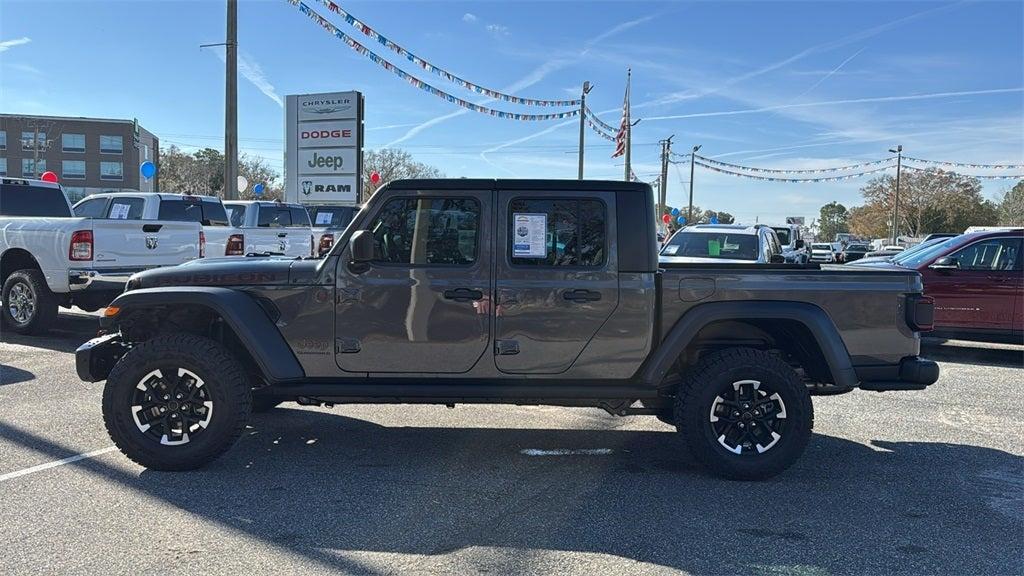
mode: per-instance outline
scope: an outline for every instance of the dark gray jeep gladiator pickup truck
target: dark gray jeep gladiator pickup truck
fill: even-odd
[[[135,274],[101,319],[102,335],[77,349],[77,372],[85,381],[106,381],[102,402],[106,426],[118,447],[136,463],[160,470],[194,469],[218,457],[238,439],[251,412],[267,410],[286,400],[306,404],[371,403],[489,403],[597,407],[616,415],[648,414],[675,425],[694,456],[717,474],[736,479],[766,478],[788,468],[804,450],[814,425],[811,395],[866,390],[921,390],[938,380],[938,365],[919,357],[919,333],[932,327],[932,306],[915,271],[804,265],[658,264],[652,191],[648,185],[624,182],[454,179],[397,181],[377,191],[322,260],[261,257],[202,261]]]

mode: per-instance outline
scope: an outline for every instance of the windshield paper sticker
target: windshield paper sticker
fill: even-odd
[[[667,255],[672,255],[676,254],[680,246],[676,245],[668,245],[664,247],[663,253]]]
[[[513,213],[513,258],[546,258],[546,227],[547,213]]]
[[[721,243],[717,240],[708,240],[708,255],[718,257],[716,256],[720,256],[721,248]]]
[[[333,219],[333,212],[318,212],[316,216],[316,220],[315,224],[320,225],[331,224]]]
[[[122,204],[114,203],[110,209],[109,218],[112,219],[127,219],[130,210],[130,206],[126,204]]]

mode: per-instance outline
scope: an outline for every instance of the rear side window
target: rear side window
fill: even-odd
[[[106,215],[106,219],[131,220],[138,220],[142,219],[144,204],[144,200],[140,198],[116,197],[111,200],[109,208]]]
[[[58,188],[4,183],[0,185],[0,216],[48,217],[69,217],[73,215],[62,190]]]
[[[75,216],[89,218],[103,218],[106,213],[106,208],[109,198],[93,198],[79,203],[73,208]]]
[[[511,201],[509,211],[509,252],[512,264],[526,266],[557,266],[594,267],[604,265],[606,257],[607,229],[607,211],[604,203],[595,199],[540,199],[518,198]]]
[[[257,227],[269,227],[273,228],[284,227],[290,227],[292,223],[291,213],[289,209],[285,207],[280,208],[274,207],[261,206],[259,209]]]
[[[186,198],[179,200],[173,200],[161,199],[158,218],[160,220],[197,222],[205,226],[222,226],[227,225],[228,218],[225,209],[220,203],[212,201],[204,201],[197,198]]]

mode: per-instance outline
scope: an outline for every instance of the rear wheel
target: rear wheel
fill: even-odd
[[[162,335],[134,347],[117,362],[108,378],[103,393],[103,415],[108,432],[120,450],[133,461],[150,469],[163,470],[186,470],[198,468],[217,458],[234,444],[243,431],[250,412],[251,402],[249,383],[241,366],[230,352],[214,340],[189,334]]]
[[[731,479],[750,480],[769,478],[788,468],[800,457],[809,441],[813,424],[813,408],[808,391],[794,370],[776,356],[759,350],[736,348],[708,354],[685,374],[677,395],[675,409],[676,425],[695,458],[717,474]]]
[[[2,299],[3,305],[0,314],[3,324],[12,331],[21,334],[36,334],[44,332],[50,328],[58,315],[58,300],[50,290],[41,271],[34,269],[23,269],[12,272],[3,284],[2,291]]]

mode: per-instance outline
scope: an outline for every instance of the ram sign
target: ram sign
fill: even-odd
[[[286,100],[286,146],[285,169],[286,200],[310,204],[357,205],[361,197],[363,128],[363,95],[353,91],[321,94],[289,95]]]

